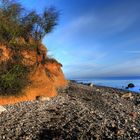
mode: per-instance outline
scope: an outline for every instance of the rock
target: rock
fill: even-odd
[[[133,120],[134,118],[135,120],[138,115],[138,113],[136,112],[132,112],[128,115],[132,116]]]
[[[0,106],[0,114],[5,111],[8,111],[2,106]]]
[[[94,85],[91,83],[82,83],[85,85],[92,87]]]
[[[121,129],[117,131],[117,135],[122,136],[120,135],[124,135],[124,133],[125,133],[123,129]]]
[[[127,87],[126,88],[126,89],[135,87],[136,86],[132,83],[129,83]]]
[[[101,91],[99,90],[101,89],[96,89],[97,92]]]
[[[132,93],[130,91],[129,93],[124,94],[123,93],[122,98],[132,98]]]
[[[140,103],[140,98],[135,98],[134,103],[135,105],[139,105]]]
[[[50,98],[45,96],[38,96],[37,95],[36,100],[41,101],[50,101]]]
[[[93,87],[93,83],[90,83],[89,86],[92,87]]]
[[[76,80],[70,80],[70,82],[74,83],[78,83],[77,82]]]
[[[133,131],[136,133],[140,132],[139,131],[136,127],[133,127]]]
[[[83,82],[79,82],[78,84],[83,84],[81,85],[85,84]]]

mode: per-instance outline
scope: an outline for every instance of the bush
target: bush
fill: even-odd
[[[22,93],[22,89],[26,87],[29,83],[28,76],[29,69],[23,65],[21,64],[13,64],[10,62],[9,62],[5,64],[7,66],[2,66],[6,68],[5,69],[4,68],[2,72],[1,70],[0,79],[0,94],[3,95],[18,95]]]

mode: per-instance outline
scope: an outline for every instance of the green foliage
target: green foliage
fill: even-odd
[[[18,95],[19,93],[21,94],[22,89],[29,83],[28,76],[28,72],[29,72],[28,68],[21,64],[12,64],[9,60],[9,62],[1,64],[2,67],[3,65],[3,69],[0,74],[0,94],[3,95]]]
[[[20,4],[9,1],[1,0],[0,9],[0,36],[1,41],[5,42],[9,42],[10,40],[19,36],[20,34],[20,21],[19,23],[20,19],[20,15],[22,11],[22,8]]]
[[[21,43],[15,40],[11,40],[9,43],[9,47],[12,49],[19,51],[26,50],[36,50],[38,46],[38,44],[34,44],[36,43],[32,44],[28,42],[25,42],[23,45],[22,43],[20,44]]]
[[[31,69],[22,64],[22,57],[20,52],[25,49],[26,50],[38,50],[38,46],[40,45],[43,38],[46,34],[50,33],[57,24],[58,18],[58,13],[54,8],[50,8],[46,9],[41,13],[43,14],[39,14],[35,11],[27,11],[27,10],[23,8],[21,4],[13,0],[0,0],[0,43],[4,44],[8,47],[10,47],[12,51],[13,50],[14,54],[10,60],[3,62],[0,65],[0,95],[15,95],[21,93],[22,89],[24,89],[30,82],[28,78],[28,75]],[[47,68],[46,70],[46,74],[50,77],[50,72]]]
[[[8,0],[0,0],[0,42],[7,43],[8,43],[12,40],[16,40],[19,37],[23,37],[27,42],[31,36],[35,40],[42,41],[43,37],[50,32],[51,32],[55,25],[57,25],[58,13],[54,8],[45,9],[43,13],[42,14],[38,14],[34,11],[27,12],[22,6],[20,3]]]

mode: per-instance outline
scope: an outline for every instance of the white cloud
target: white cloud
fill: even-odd
[[[108,77],[127,76],[131,76],[140,75],[140,58],[136,58],[138,59],[128,60],[128,61],[116,64],[115,64],[111,66],[105,64],[99,65],[96,63],[92,63],[82,64],[82,63],[78,65],[78,64],[73,65],[73,68],[71,65],[68,67],[68,71],[66,71],[66,75],[70,75],[72,78],[76,78],[80,79],[85,78]]]
[[[67,23],[64,27],[60,29],[61,34],[65,35],[63,36],[61,36],[60,39],[64,41],[64,40],[68,40],[80,37],[83,39],[89,37],[89,38],[93,37],[93,39],[105,37],[113,35],[121,32],[125,30],[131,26],[137,20],[137,16],[136,14],[132,15],[129,13],[122,13],[124,12],[121,8],[120,11],[115,15],[114,16],[114,11],[107,11],[106,14],[102,13],[100,13],[98,14],[93,11],[86,13],[85,14],[78,17],[75,17],[75,19],[69,23]]]
[[[132,32],[126,29],[133,29],[134,24],[138,19],[139,14],[135,13],[131,6],[127,9],[124,5],[119,7],[117,6],[112,7],[109,9],[104,9],[97,12],[91,11],[73,19],[70,23],[66,22],[56,30],[54,38],[56,38],[55,43],[62,47],[59,52],[57,52],[58,59],[60,58],[64,66],[64,70],[66,74],[72,77],[93,77],[114,76],[123,76],[127,75],[140,74],[140,59],[133,56],[140,53],[140,51],[136,51],[137,49],[137,45],[139,41],[139,36],[132,35],[128,36],[128,35],[125,31],[130,33]],[[109,45],[105,44],[102,41],[103,38]],[[113,63],[111,67],[106,61]],[[110,38],[117,39],[113,42]],[[107,56],[107,52],[111,53]],[[125,53],[123,57],[122,53]],[[116,38],[113,36],[116,35]],[[118,34],[123,33],[125,34]],[[107,57],[107,59],[104,58]]]
[[[104,72],[100,73],[101,76],[129,76],[140,75],[140,58],[136,58],[138,59],[129,60],[125,62],[122,61],[122,63],[113,65],[114,66],[107,67],[105,70],[104,68]]]

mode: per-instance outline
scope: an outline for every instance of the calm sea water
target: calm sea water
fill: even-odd
[[[112,87],[120,89],[125,89],[129,83],[132,83],[136,86],[134,88],[130,88],[127,90],[134,91],[140,93],[140,79],[136,79],[135,81],[135,79],[123,80],[103,80],[99,79],[101,80],[97,79],[93,79],[91,80],[76,80],[79,82],[90,83],[94,83],[92,84],[103,86]]]

